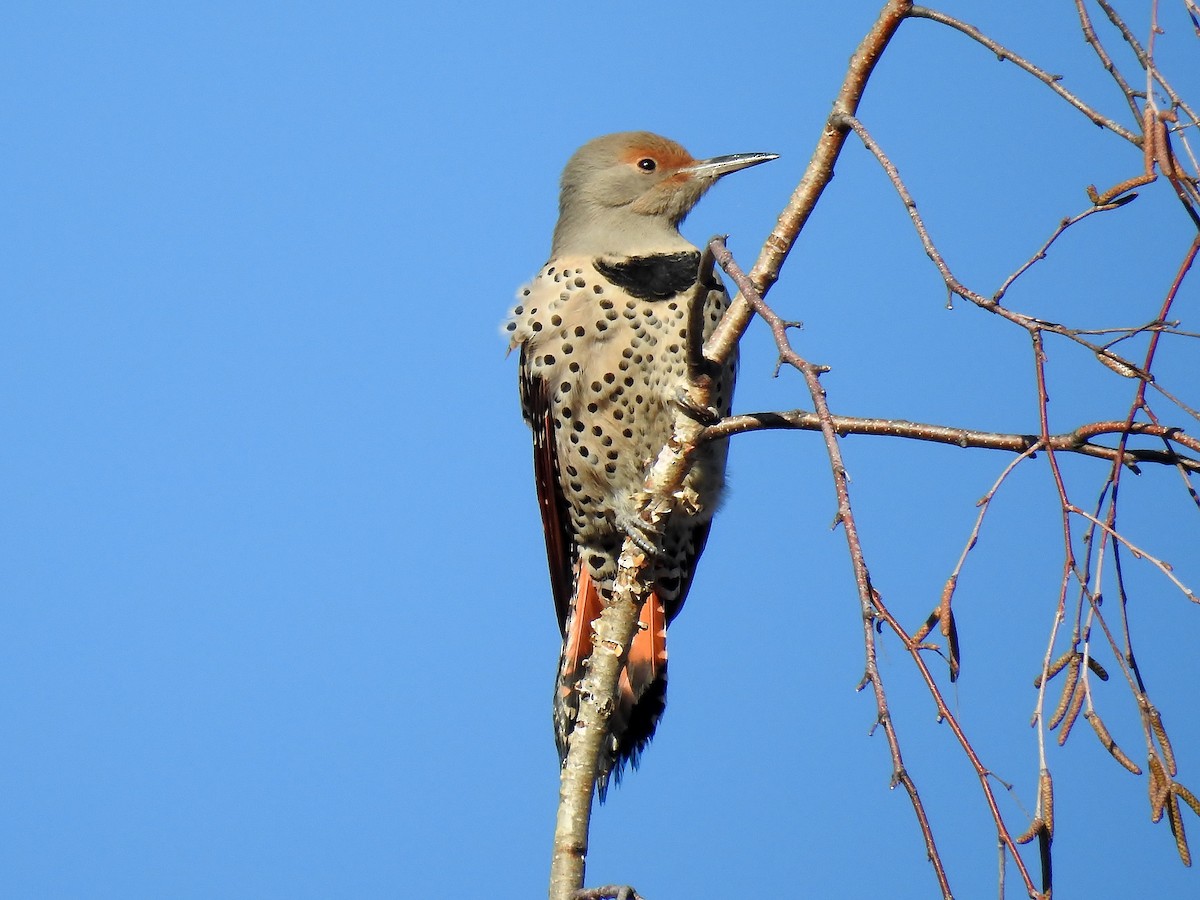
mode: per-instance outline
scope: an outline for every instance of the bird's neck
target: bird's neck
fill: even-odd
[[[625,208],[605,208],[600,210],[562,211],[554,232],[551,254],[552,258],[569,255],[596,256],[644,256],[693,250],[697,249],[680,234],[676,224],[661,216],[640,215]]]

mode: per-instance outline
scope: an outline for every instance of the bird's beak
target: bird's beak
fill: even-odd
[[[729,173],[774,160],[778,158],[778,154],[764,153],[745,153],[721,156],[699,161],[678,171],[697,178],[716,179]]]

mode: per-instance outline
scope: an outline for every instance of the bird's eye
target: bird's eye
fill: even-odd
[[[657,168],[657,164],[655,160],[651,158],[644,158],[638,161],[637,166],[642,170],[646,172],[652,172]]]

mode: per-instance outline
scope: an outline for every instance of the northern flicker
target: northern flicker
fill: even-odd
[[[605,135],[586,144],[569,159],[562,176],[559,214],[548,263],[520,293],[506,325],[512,348],[520,347],[519,384],[523,414],[533,433],[535,478],[545,534],[552,590],[563,641],[554,695],[555,740],[563,760],[578,708],[577,686],[592,646],[592,624],[610,595],[624,538],[636,525],[634,499],[654,458],[669,439],[673,410],[688,376],[688,331],[692,303],[704,303],[703,324],[706,338],[727,306],[728,297],[717,275],[696,290],[701,253],[677,228],[704,193],[723,175],[777,158],[772,154],[740,154],[697,161],[676,142],[645,131]],[[698,509],[674,512],[649,570],[653,593],[644,606],[620,684],[620,696],[610,723],[611,735],[600,762],[598,788],[603,801],[609,778],[638,757],[653,735],[666,703],[666,627],[681,610],[724,483],[727,445],[713,441],[700,451],[685,485],[695,492]],[[736,363],[732,359],[714,376],[713,403],[719,414],[729,413]]]

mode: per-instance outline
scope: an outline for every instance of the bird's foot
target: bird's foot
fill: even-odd
[[[632,516],[624,516],[619,519],[618,524],[621,530],[648,558],[657,559],[661,554],[648,525],[640,519]]]
[[[701,406],[693,401],[685,388],[681,387],[676,391],[675,402],[685,414],[702,425],[707,427],[715,424],[720,421],[722,415],[713,407]]]

